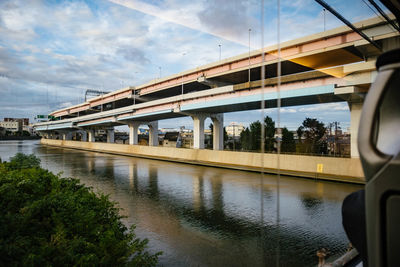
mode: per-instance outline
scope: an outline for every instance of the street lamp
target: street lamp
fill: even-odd
[[[251,78],[250,74],[251,76],[250,71],[250,49],[251,51],[250,44],[250,39],[251,29],[250,27],[248,31],[249,31],[248,41],[249,45],[248,44],[249,49],[248,56],[248,75],[249,87],[250,85]]]
[[[183,96],[184,88],[183,75],[183,71],[182,73],[181,80],[182,84],[181,82],[181,93]],[[183,58],[186,54],[186,53],[185,51],[182,55]]]
[[[235,141],[236,133],[236,124],[231,125],[233,126],[233,149],[235,152],[235,147],[236,139]]]
[[[221,44],[219,44],[219,62],[221,59]]]
[[[136,102],[136,89],[133,89],[133,101],[134,101],[133,103],[135,106]],[[136,71],[132,77],[133,77],[133,81],[135,81],[134,77],[136,76],[134,75],[140,72]]]

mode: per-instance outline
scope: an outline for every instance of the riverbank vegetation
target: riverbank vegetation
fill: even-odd
[[[129,229],[122,223],[119,208],[104,195],[94,193],[92,189],[80,184],[79,180],[71,178],[62,178],[40,167],[40,160],[33,155],[26,155],[19,153],[9,161],[0,163],[0,235],[0,251],[2,266],[62,266],[66,265],[95,266],[156,266],[160,253],[152,254],[146,251],[148,240],[136,238],[133,226]]]
[[[326,136],[327,128],[324,124],[316,119],[306,118],[305,119],[295,132],[297,135],[295,139],[294,134],[285,127],[281,128],[279,132],[275,125],[275,123],[270,116],[265,116],[263,125],[260,121],[253,122],[240,133],[240,143],[236,146],[246,151],[260,151],[262,138],[262,127],[264,124],[264,151],[269,152],[277,152],[277,140],[280,139],[281,143],[281,152],[286,153],[315,154],[328,154],[327,145],[327,140]]]

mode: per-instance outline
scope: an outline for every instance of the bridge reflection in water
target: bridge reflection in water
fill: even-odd
[[[152,252],[162,250],[161,264],[168,266],[270,266],[275,263],[278,244],[279,248],[281,266],[310,266],[317,263],[316,252],[319,248],[324,247],[330,250],[332,255],[337,255],[345,250],[348,242],[341,226],[340,210],[342,201],[347,194],[360,188],[356,185],[307,180],[298,178],[280,177],[280,226],[276,225],[277,180],[275,175],[265,175],[261,191],[260,174],[255,173],[188,165],[159,161],[40,146],[33,142],[26,142],[14,148],[20,152],[29,153],[33,152],[41,158],[43,166],[56,173],[62,171],[64,176],[76,177],[95,190],[110,194],[111,199],[118,202],[126,217],[125,222],[129,224],[136,223],[138,237],[149,237]],[[11,144],[7,149],[0,143],[0,156],[4,159],[13,152]],[[260,190],[263,194],[264,218],[260,216]]]

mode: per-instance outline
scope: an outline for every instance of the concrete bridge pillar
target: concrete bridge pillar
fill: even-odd
[[[66,132],[62,133],[62,139],[65,140],[72,140],[72,132]]]
[[[192,115],[192,117],[194,124],[193,140],[194,140],[193,148],[198,149],[204,149],[204,120],[205,120],[207,116],[202,114],[198,114],[196,115]]]
[[[87,133],[88,132],[84,131],[79,132],[81,133],[81,141],[83,142],[87,142]]]
[[[149,146],[158,146],[158,121],[148,122],[147,124],[149,128]]]
[[[137,145],[138,143],[138,130],[141,123],[135,121],[128,124],[129,128],[129,144],[132,145]]]
[[[351,157],[353,158],[357,158],[359,157],[358,144],[357,145],[358,137],[358,129],[360,121],[361,112],[362,110],[363,104],[360,100],[359,102],[348,102],[349,107],[350,111],[350,129],[351,143],[350,141]]]
[[[114,143],[115,139],[114,137],[115,137],[114,129],[108,129],[107,132],[107,143]]]
[[[88,137],[88,142],[95,142],[95,131],[92,129],[88,130],[87,129]]]
[[[223,150],[224,146],[224,138],[223,140],[224,135],[223,132],[224,132],[223,128],[224,118],[224,114],[222,113],[220,114],[215,114],[210,116],[213,123],[213,149],[216,150]]]

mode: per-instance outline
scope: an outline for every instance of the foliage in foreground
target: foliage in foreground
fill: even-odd
[[[70,178],[61,178],[46,170],[40,168],[40,160],[33,155],[27,156],[19,153],[9,162],[0,163],[0,238],[1,266],[50,266],[71,265],[96,266],[100,265],[113,266],[127,265],[132,266],[155,266],[160,253],[152,255],[145,251],[148,241],[136,238],[133,226],[128,230],[121,221],[118,208],[104,194],[97,195],[89,188],[79,183],[79,180]]]

